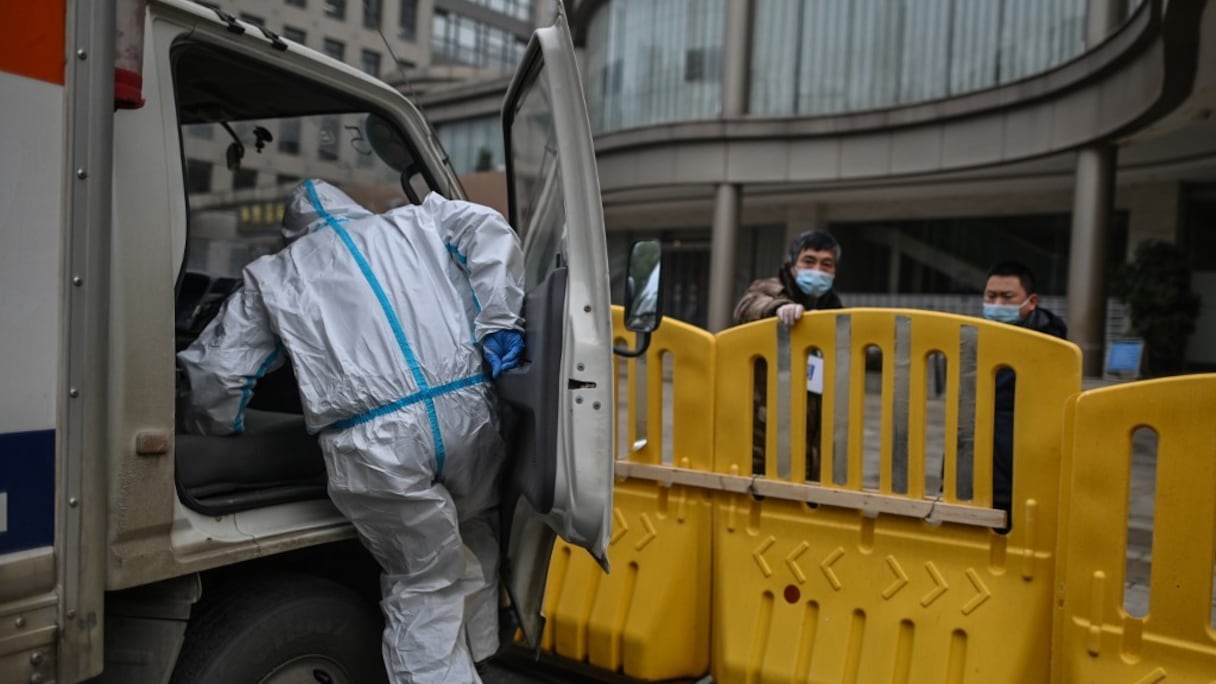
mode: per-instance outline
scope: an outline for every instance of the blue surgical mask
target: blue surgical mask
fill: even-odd
[[[834,279],[833,275],[822,271],[810,269],[802,269],[797,272],[796,279],[796,283],[801,290],[807,295],[813,297],[817,297],[821,296],[831,289]]]
[[[1025,303],[1018,305],[1006,305],[983,303],[983,318],[993,321],[1013,324],[1018,323],[1021,319],[1020,309]]]

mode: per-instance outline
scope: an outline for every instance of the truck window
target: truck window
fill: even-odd
[[[189,210],[186,271],[238,278],[246,263],[263,255],[275,252],[283,246],[279,230],[287,194],[306,177],[322,178],[340,187],[371,211],[378,213],[411,201],[401,190],[398,172],[378,158],[368,142],[367,123],[369,112],[253,119],[235,122],[214,122],[184,125],[182,136]],[[423,195],[430,189],[423,184]]]

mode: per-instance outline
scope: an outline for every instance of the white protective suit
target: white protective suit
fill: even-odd
[[[423,203],[373,216],[332,185],[309,179],[292,193],[285,213],[284,234],[300,237],[279,253],[255,260],[244,269],[244,288],[233,295],[198,339],[178,356],[191,385],[191,406],[186,415],[188,429],[209,434],[237,433],[255,381],[291,357],[309,430],[318,433],[328,472],[330,499],[353,524],[383,569],[384,659],[393,682],[479,682],[472,663],[490,657],[498,647],[498,479],[504,457],[491,391],[476,340],[502,329],[522,330],[523,262],[516,236],[498,212],[430,193]]]

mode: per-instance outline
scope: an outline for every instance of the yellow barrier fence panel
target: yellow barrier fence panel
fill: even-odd
[[[1050,645],[1063,416],[1069,398],[1080,391],[1080,352],[1073,344],[1008,325],[925,311],[849,309],[808,314],[790,330],[769,319],[717,335],[715,472],[701,483],[715,489],[712,671],[716,682],[1044,682],[1050,677]],[[1006,522],[1005,511],[991,508],[995,387],[1003,368],[1015,372],[1012,528],[1006,535],[992,530]],[[761,359],[767,374],[763,472],[753,476],[753,372]],[[820,402],[820,481],[806,483],[806,424],[808,403]],[[821,398],[808,398],[807,369],[820,363],[824,381]],[[944,397],[933,397],[935,354],[945,356]],[[866,428],[866,411],[882,417]],[[938,485],[944,457],[945,492]]]
[[[1077,397],[1070,413],[1071,473],[1066,485],[1069,496],[1061,536],[1060,587],[1055,618],[1054,682],[1216,682],[1216,630],[1212,625],[1213,567],[1216,547],[1216,375],[1199,375],[1134,383],[1086,392]],[[1155,511],[1153,515],[1152,558],[1147,616],[1138,619],[1124,609],[1129,496],[1134,431],[1146,427],[1157,431]]]
[[[609,555],[612,571],[606,576],[586,552],[557,541],[544,602],[547,619],[542,651],[644,681],[701,676],[709,672],[711,493],[701,488],[659,481],[652,473],[677,468],[708,473],[711,469],[713,440],[713,335],[672,319],[664,319],[641,360],[616,358],[627,382],[617,384],[618,415],[624,424],[617,432],[617,482],[614,492],[614,518]],[[624,330],[621,308],[613,307],[616,336],[632,349],[633,335]]]

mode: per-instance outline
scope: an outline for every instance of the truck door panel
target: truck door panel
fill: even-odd
[[[502,500],[505,554],[504,579],[524,641],[537,645],[543,624],[540,608],[555,533],[587,549],[606,568],[606,547],[612,496],[612,339],[605,240],[597,174],[589,126],[568,25],[560,10],[554,26],[536,31],[509,90],[503,109],[510,221],[520,235],[525,263],[527,360],[521,369],[505,373],[497,387],[516,418]]]

